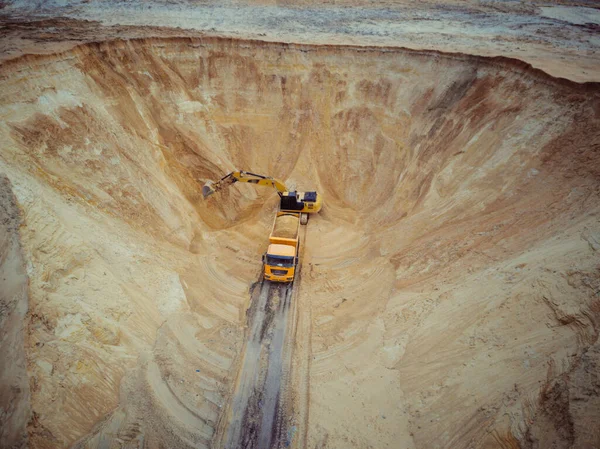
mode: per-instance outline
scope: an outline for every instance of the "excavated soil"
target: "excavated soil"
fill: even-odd
[[[273,231],[273,236],[292,239],[297,237],[298,225],[299,218],[295,216],[283,215],[278,217],[275,221]]]
[[[294,45],[222,39],[131,39],[87,44],[54,55],[20,57],[0,65],[0,170],[7,175],[21,212],[20,250],[7,258],[28,274],[29,309],[24,336],[30,395],[29,443],[32,448],[85,447],[212,448],[224,441],[231,398],[237,383],[248,333],[246,315],[279,198],[272,190],[238,184],[203,201],[201,184],[237,168],[277,177],[295,189],[320,191],[325,208],[308,223],[293,313],[293,356],[284,391],[289,410],[284,444],[296,448],[399,448],[520,447],[598,447],[600,290],[600,86],[557,80],[514,60],[381,48]],[[12,422],[16,442],[23,419]]]

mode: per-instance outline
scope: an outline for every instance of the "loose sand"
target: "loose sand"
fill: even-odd
[[[292,239],[296,238],[298,235],[298,222],[299,220],[298,216],[283,215],[276,218],[272,235],[276,237]]]

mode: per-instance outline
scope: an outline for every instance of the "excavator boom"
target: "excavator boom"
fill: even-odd
[[[204,198],[206,198],[216,192],[236,182],[243,182],[274,187],[278,192],[280,194],[289,190],[284,183],[276,179],[253,173],[244,171],[233,171],[216,182],[208,181],[203,186],[202,191]]]

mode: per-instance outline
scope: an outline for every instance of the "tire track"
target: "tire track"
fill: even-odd
[[[258,286],[259,292],[249,312],[248,320],[250,329],[236,389],[231,403],[228,426],[226,430],[224,448],[229,449],[246,448],[250,449],[257,448],[278,448],[284,411],[280,405],[280,397],[285,388],[286,373],[290,369],[283,366],[289,363],[287,338],[289,314],[293,290],[293,285],[274,284],[263,280]]]

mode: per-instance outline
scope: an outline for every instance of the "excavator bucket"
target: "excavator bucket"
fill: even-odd
[[[213,181],[207,181],[204,185],[202,189],[202,193],[204,198],[206,199],[206,198],[214,193],[215,193],[215,189],[213,187]]]

